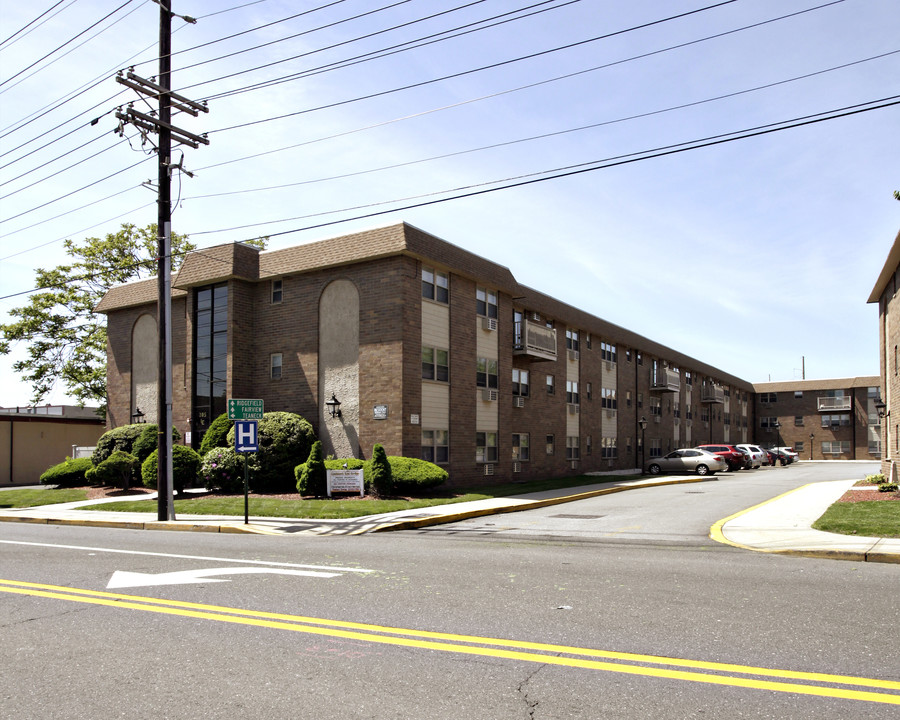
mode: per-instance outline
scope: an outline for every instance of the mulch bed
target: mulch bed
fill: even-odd
[[[877,485],[869,484],[861,482],[846,492],[837,502],[844,502],[851,503],[867,501],[900,501],[900,493],[896,492],[880,492]]]
[[[85,486],[80,489],[86,490],[89,500],[109,498],[134,499],[140,499],[140,496],[151,493],[156,491],[145,487],[133,487],[128,490],[123,490],[118,487],[107,487]],[[302,496],[298,493],[277,493],[265,494],[249,493],[248,498],[265,498],[289,501],[297,501],[315,499],[311,496]],[[377,499],[369,495],[361,497],[357,494],[339,494],[331,498],[337,500],[372,500]],[[237,495],[231,493],[202,492],[198,493],[191,493],[188,497],[232,497]],[[411,500],[411,497],[397,496],[389,499]]]

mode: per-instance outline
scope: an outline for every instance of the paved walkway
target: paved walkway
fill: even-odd
[[[155,514],[102,511],[103,503],[121,501],[119,498],[25,508],[0,510],[0,521],[141,529],[179,530],[280,535],[353,535],[416,528],[459,521],[472,517],[518,511],[565,503],[596,496],[657,486],[710,481],[710,477],[652,478],[638,476],[630,480],[497,498],[339,520],[305,520],[251,516],[247,525],[240,516],[179,515],[175,521],[158,521]],[[754,551],[878,562],[900,563],[900,539],[868,538],[821,532],[811,529],[811,524],[856,481],[843,480],[806,485],[718,522],[711,528],[710,537],[719,542]]]

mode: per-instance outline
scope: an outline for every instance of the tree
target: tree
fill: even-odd
[[[29,346],[27,359],[16,361],[12,367],[33,389],[32,403],[38,404],[61,380],[67,391],[81,403],[95,402],[106,408],[106,323],[104,317],[93,313],[93,309],[110,287],[131,280],[155,276],[158,239],[155,223],[142,229],[126,222],[119,231],[101,238],[88,238],[79,243],[69,239],[64,241],[65,251],[74,261],[50,270],[37,269],[35,281],[38,291],[30,295],[28,304],[10,311],[15,321],[0,326],[0,354],[8,354],[14,345],[23,342]],[[196,247],[183,236],[172,233],[172,271],[179,266],[185,255]]]

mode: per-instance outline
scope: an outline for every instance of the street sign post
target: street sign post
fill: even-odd
[[[235,439],[235,448],[236,452],[243,453],[258,452],[258,421],[254,419],[252,420],[236,420],[234,425]],[[248,469],[249,463],[246,457],[244,460],[244,492],[245,524],[249,524],[249,486]],[[262,413],[262,401],[259,401],[260,414]]]
[[[230,398],[227,403],[228,411],[228,419],[233,420],[262,420],[264,412],[264,401],[261,399],[238,399]]]

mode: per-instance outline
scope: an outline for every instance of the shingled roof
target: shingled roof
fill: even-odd
[[[127,283],[110,288],[94,309],[96,313],[107,313],[111,311],[157,302],[158,294],[156,277]],[[187,295],[184,290],[172,289],[172,298],[183,297]]]

